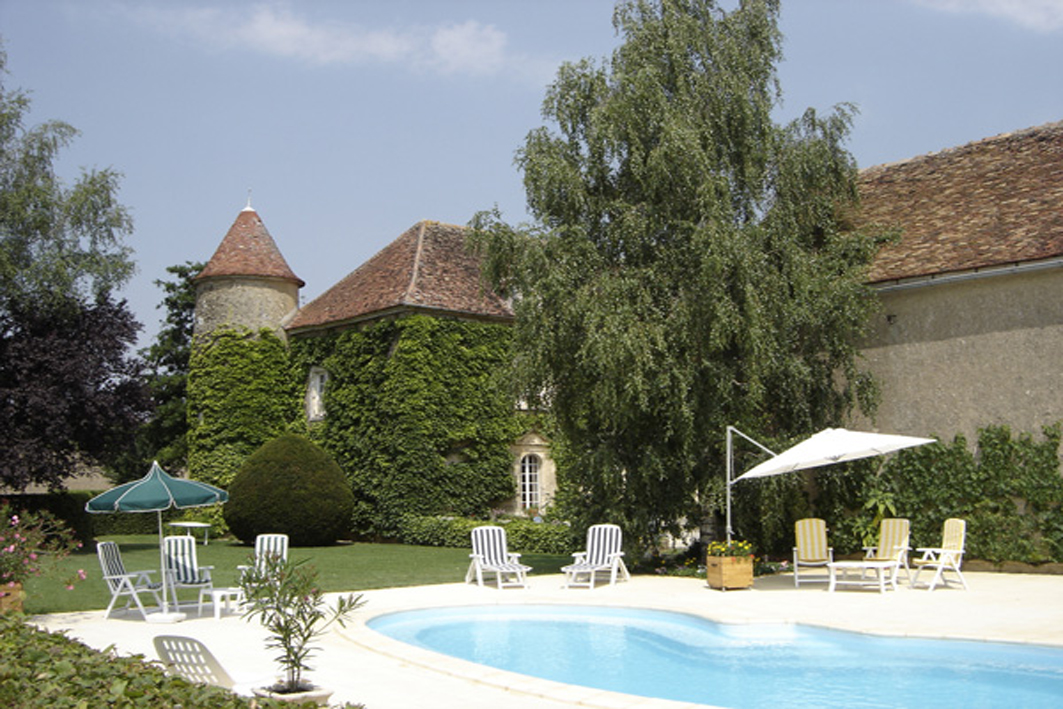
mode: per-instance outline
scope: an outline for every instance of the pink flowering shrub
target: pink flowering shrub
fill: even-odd
[[[81,546],[76,540],[71,530],[62,521],[45,511],[16,513],[7,501],[3,499],[0,503],[0,596],[7,595],[16,584],[23,584],[28,578],[45,573],[49,566],[54,567],[62,559]],[[85,572],[79,569],[73,577],[67,580],[67,589],[73,589],[74,582],[85,579]]]

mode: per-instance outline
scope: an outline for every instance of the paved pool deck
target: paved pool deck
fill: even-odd
[[[828,593],[825,584],[794,586],[791,574],[758,578],[751,590],[718,591],[708,588],[703,579],[641,576],[609,588],[564,589],[562,575],[530,576],[528,589],[497,589],[460,583],[365,591],[366,604],[345,628],[331,630],[321,640],[310,679],[336,690],[331,702],[364,703],[368,709],[457,708],[558,709],[565,707],[590,707],[598,709],[672,709],[710,706],[645,698],[547,681],[489,668],[420,649],[387,638],[366,627],[366,621],[382,613],[437,606],[533,604],[579,604],[662,609],[690,613],[727,623],[798,623],[875,634],[1063,645],[1063,576],[967,572],[968,588],[911,589],[902,581],[897,591],[849,589]],[[104,621],[102,611],[37,616],[33,622],[51,630],[61,630],[95,648],[114,647],[117,652],[156,658],[152,638],[165,634],[189,636],[202,640],[240,685],[262,685],[272,677],[275,652],[265,648],[263,629],[233,613],[215,620],[209,607],[197,618],[194,604],[185,622],[167,625],[145,623],[136,612],[121,612]]]

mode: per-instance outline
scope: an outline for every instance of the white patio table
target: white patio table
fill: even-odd
[[[880,593],[885,592],[887,580],[892,590],[896,590],[896,576],[899,564],[896,560],[853,560],[832,562],[827,564],[830,574],[829,591],[834,592],[837,586],[842,585],[869,587],[878,586]],[[854,578],[849,576],[850,572],[859,572],[859,576]],[[874,577],[868,576],[867,571],[874,571]]]
[[[169,526],[184,528],[189,536],[192,536],[192,529],[202,529],[204,534],[203,539],[204,546],[208,545],[209,530],[211,526],[209,523],[189,521],[180,521],[176,522],[168,522]]]

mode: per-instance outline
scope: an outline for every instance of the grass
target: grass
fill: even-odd
[[[350,591],[459,582],[463,580],[468,566],[469,549],[412,546],[395,544],[351,543],[327,547],[292,548],[289,555],[293,560],[309,559],[317,567],[322,588],[328,592]],[[58,569],[44,576],[33,578],[26,585],[25,613],[34,614],[105,609],[110,599],[94,548],[70,556],[61,562]],[[197,560],[201,566],[213,566],[214,586],[235,586],[238,565],[246,564],[253,550],[235,541],[220,539],[197,545]],[[156,569],[155,580],[160,565],[158,536],[153,535],[100,536],[100,541],[114,541],[118,543],[127,570]],[[571,557],[562,555],[524,554],[520,559],[534,568],[532,575],[559,573],[561,566],[570,562]],[[63,579],[71,577],[79,569],[85,570],[87,578],[75,585],[74,590],[66,590]],[[180,597],[183,602],[197,598],[195,590],[185,590]],[[141,599],[152,600],[149,593]]]

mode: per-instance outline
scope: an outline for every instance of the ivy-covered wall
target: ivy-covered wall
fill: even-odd
[[[226,488],[246,458],[264,443],[286,431],[301,415],[301,388],[291,363],[285,343],[270,330],[219,329],[205,335],[197,335],[193,340],[188,381],[189,452],[188,459],[190,473],[193,478]]]
[[[512,356],[512,331],[507,325],[413,315],[331,335],[294,340],[290,347],[303,384],[311,366],[322,366],[330,375],[325,392],[326,419],[311,425],[311,436],[330,452],[349,476],[355,496],[353,531],[366,536],[397,537],[405,515],[482,515],[515,494],[509,446],[523,431],[504,379]]]

